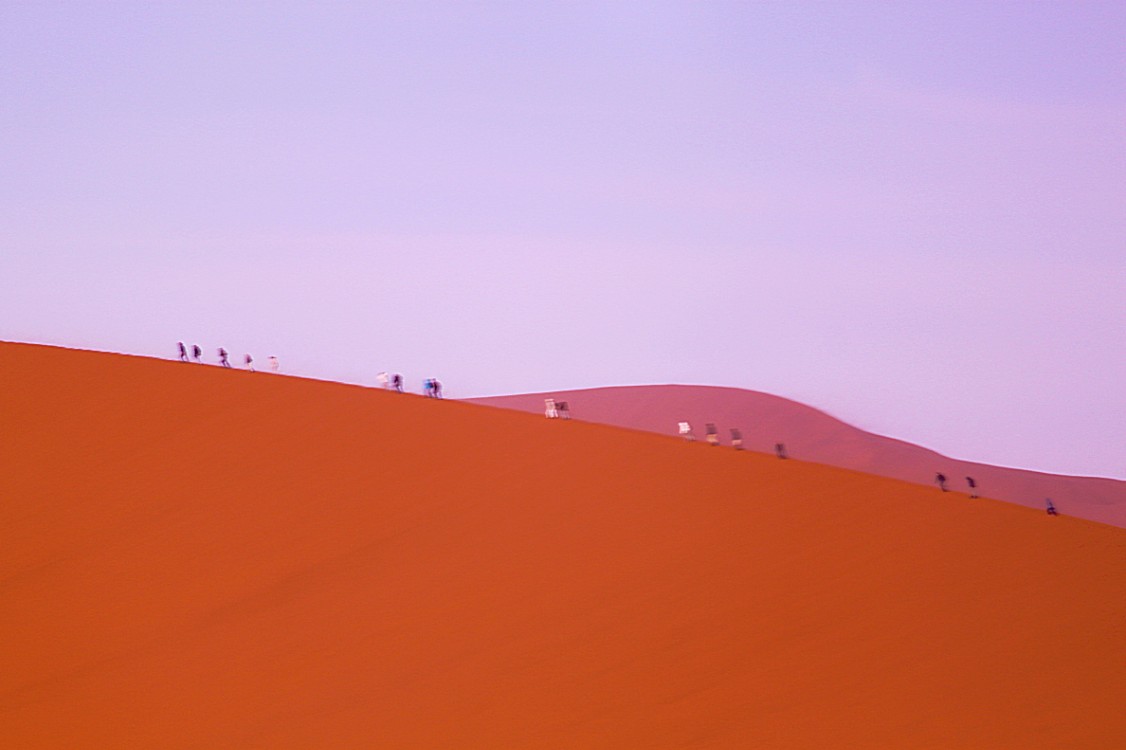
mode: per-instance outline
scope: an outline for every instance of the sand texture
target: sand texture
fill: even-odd
[[[262,373],[26,345],[0,344],[0,747],[11,748],[750,748],[1118,748],[1126,744],[1126,532],[1114,527],[848,470],[577,421],[551,421],[512,411]]]

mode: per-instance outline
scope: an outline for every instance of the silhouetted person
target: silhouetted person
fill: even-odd
[[[938,485],[942,492],[947,492],[946,484],[946,477],[941,473],[937,473],[935,477],[935,481],[937,485]]]
[[[255,371],[253,365],[253,358],[248,352],[245,356],[245,363],[246,367],[249,371],[253,372]]]
[[[201,359],[202,351],[199,345],[197,344],[192,346],[192,356],[196,363],[201,363]]]
[[[714,423],[706,423],[706,441],[709,445],[718,446],[719,444],[717,429]]]
[[[776,456],[780,459],[786,459],[788,456],[785,447],[783,443],[775,443],[775,450]]]
[[[434,393],[433,388],[433,379],[425,379],[424,382],[424,394],[428,397],[433,397]]]
[[[682,421],[678,423],[678,431],[680,436],[687,441],[694,441],[694,436],[691,429],[690,423],[686,421]]]
[[[401,374],[396,373],[393,377],[392,380],[394,390],[401,393],[403,390],[403,379]]]
[[[1046,501],[1046,510],[1047,514],[1053,516],[1057,516],[1058,512],[1049,497]]]
[[[562,401],[557,403],[557,408],[560,419],[568,420],[570,419],[570,415],[568,402]]]
[[[433,392],[433,397],[438,399],[442,399],[442,385],[440,381],[436,379],[432,379],[431,383]]]
[[[187,349],[183,341],[178,342],[179,354],[179,359],[184,362],[188,362]]]
[[[975,499],[979,496],[976,493],[977,486],[975,480],[971,477],[967,476],[966,481],[970,490],[970,499]]]
[[[731,438],[731,445],[736,450],[743,450],[741,430],[734,428],[730,428]]]
[[[230,368],[230,364],[228,360],[228,355],[227,351],[223,348],[219,348],[218,352],[219,354],[221,367]]]

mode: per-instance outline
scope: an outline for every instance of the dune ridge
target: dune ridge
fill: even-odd
[[[1126,735],[1126,599],[1126,535],[1121,529],[989,500],[975,500],[861,472],[695,444],[593,423],[550,421],[512,411],[268,374],[37,346],[0,344],[0,745],[7,747],[996,747],[1119,747]]]
[[[807,405],[762,392],[714,386],[661,385],[657,386],[624,386],[468,399],[473,403],[542,414],[545,397],[569,402],[574,418],[673,436],[679,420],[689,420],[700,439],[706,422],[717,423],[721,444],[729,444],[729,428],[740,428],[747,449],[771,454],[775,443],[784,443],[791,456],[934,487],[935,473],[944,473],[951,491],[969,493],[965,477],[972,476],[978,484],[978,494],[1042,510],[1048,497],[1065,514],[1126,528],[1126,482],[1109,478],[1070,476],[996,466],[948,457],[908,442],[864,431]]]

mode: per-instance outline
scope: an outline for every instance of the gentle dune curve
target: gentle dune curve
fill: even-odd
[[[568,402],[576,419],[670,435],[675,434],[679,420],[689,420],[700,438],[707,422],[716,423],[722,444],[729,444],[729,428],[740,428],[748,450],[772,453],[775,443],[782,442],[793,457],[934,487],[935,473],[943,472],[952,491],[968,493],[967,475],[976,479],[979,495],[1043,510],[1048,497],[1063,513],[1126,528],[1126,481],[1104,478],[1067,476],[996,466],[949,458],[926,448],[856,428],[811,407],[770,394],[726,387],[666,385],[662,386],[625,386],[468,399],[473,403],[543,414],[545,398],[552,397]]]
[[[510,411],[260,373],[27,345],[0,344],[0,747],[188,747],[572,748],[577,747],[840,747],[1111,748],[1126,741],[1126,531],[803,461],[786,461],[591,423],[550,421]]]

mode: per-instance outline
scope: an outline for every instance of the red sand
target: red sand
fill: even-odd
[[[569,402],[574,418],[674,436],[679,420],[689,420],[700,440],[707,422],[718,425],[722,444],[729,443],[729,427],[741,428],[747,449],[771,453],[776,442],[783,442],[793,457],[935,487],[935,473],[942,472],[948,479],[948,488],[967,493],[966,475],[978,482],[978,494],[1043,510],[1046,497],[1063,513],[1126,528],[1126,482],[1115,479],[1065,476],[994,466],[949,458],[920,446],[863,431],[808,406],[765,393],[722,387],[674,386],[632,386],[470,399],[475,403],[543,414],[544,398],[553,397]]]
[[[775,459],[593,424],[550,421],[508,411],[260,373],[32,346],[0,344],[0,747],[202,747],[584,748],[589,747],[837,747],[1112,748],[1126,744],[1126,531],[821,465]]]

